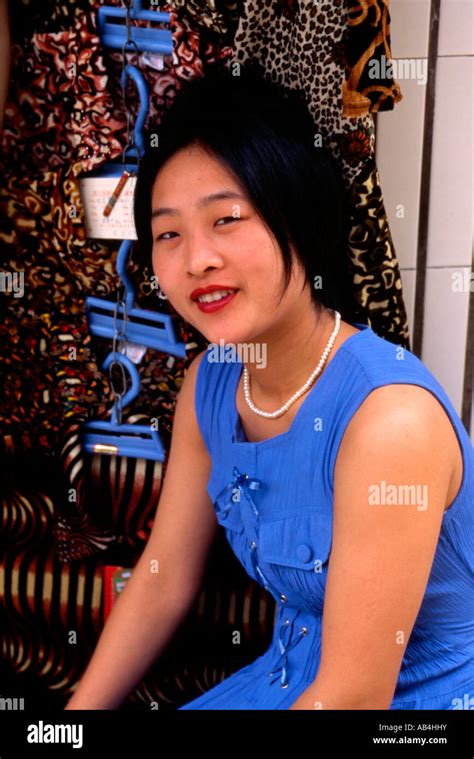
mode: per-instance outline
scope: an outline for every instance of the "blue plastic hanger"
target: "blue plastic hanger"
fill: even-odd
[[[173,53],[172,31],[162,26],[170,23],[171,17],[169,13],[158,11],[143,11],[141,0],[133,0],[132,6],[128,8],[119,8],[111,6],[101,6],[98,11],[98,31],[102,42],[105,46],[116,49],[123,49],[125,43],[132,42],[139,52],[151,52],[167,55]],[[119,22],[127,20],[127,12],[130,20],[134,21],[139,20],[150,21],[161,25],[157,27],[146,28],[130,25],[130,39],[128,38],[127,25]]]
[[[114,361],[122,364],[128,371],[132,380],[131,388],[121,398],[119,413],[117,400],[113,407],[110,421],[92,421],[85,423],[82,427],[82,444],[85,451],[92,454],[97,453],[103,453],[109,455],[128,456],[136,458],[164,461],[165,457],[164,449],[158,432],[150,426],[118,423],[121,416],[121,408],[131,402],[140,393],[140,382],[138,372],[134,364],[122,353],[110,353],[103,364],[103,369],[107,370]]]
[[[186,356],[185,344],[177,342],[174,333],[171,316],[135,307],[135,291],[127,272],[127,264],[133,243],[130,239],[121,243],[117,258],[116,269],[125,288],[125,326],[124,323],[124,307],[113,302],[93,297],[85,299],[90,331],[98,337],[113,338],[116,330],[116,325],[120,329],[121,335],[128,341],[174,355],[181,358]],[[122,74],[122,86],[126,85],[126,79],[130,78],[136,85],[140,99],[140,106],[133,133],[133,147],[138,161],[145,154],[143,129],[148,113],[148,90],[141,72],[132,65],[127,65]],[[112,176],[116,170],[120,173],[120,164],[115,167],[109,164],[108,169]]]
[[[116,400],[113,407],[110,421],[90,421],[83,425],[82,437],[85,450],[91,453],[104,453],[164,461],[164,450],[157,431],[145,425],[121,424],[122,407],[132,401],[140,392],[140,382],[138,372],[132,361],[124,353],[115,351],[117,341],[131,342],[183,358],[187,356],[185,343],[176,341],[171,316],[135,307],[135,290],[126,270],[133,240],[124,240],[119,248],[116,269],[125,288],[125,299],[121,302],[114,302],[92,297],[85,299],[90,332],[100,337],[114,339],[114,349],[103,364],[105,370],[115,361],[128,371],[131,378],[131,388],[122,394],[115,391]],[[170,32],[168,39],[171,46],[165,50],[160,49],[152,42],[161,34],[159,30],[131,29],[130,18],[151,20],[170,15],[142,11],[140,2],[135,0],[132,8],[123,9],[100,7],[99,16],[104,44],[113,47],[121,47],[123,51],[123,69],[121,82],[124,93],[128,78],[134,81],[139,97],[139,110],[134,128],[131,146],[124,151],[121,163],[102,166],[95,172],[95,176],[123,176],[124,171],[135,170],[145,152],[143,129],[148,113],[149,102],[147,86],[142,74],[136,67],[125,63],[125,48],[131,44],[138,50],[146,50],[158,52],[172,52],[172,42]],[[125,19],[126,27],[107,22],[107,12],[112,17]],[[132,156],[137,160],[135,165],[125,162],[131,160]]]
[[[161,351],[182,358],[186,357],[186,347],[184,343],[176,340],[171,315],[135,307],[135,291],[126,270],[127,263],[133,241],[125,240],[121,245],[118,254],[116,268],[121,280],[125,287],[125,307],[115,302],[88,296],[86,302],[86,309],[90,332],[97,336],[105,338],[113,338],[118,328],[121,336],[128,341]]]
[[[125,93],[126,77],[133,78],[141,101],[134,132],[134,143],[142,149],[143,145],[142,131],[148,114],[149,103],[148,90],[145,79],[137,67],[125,63],[125,54],[134,50],[137,54],[141,52],[151,52],[163,55],[173,55],[173,39],[171,30],[165,27],[143,28],[132,25],[130,21],[141,20],[155,22],[161,25],[170,24],[171,14],[159,11],[143,11],[141,0],[133,0],[132,5],[125,8],[119,8],[112,6],[101,6],[98,10],[97,22],[99,36],[104,46],[122,50],[123,58],[122,87]],[[137,170],[139,158],[136,148],[126,149],[121,162],[112,162],[102,165],[86,174],[86,178],[109,177],[120,177],[126,171],[133,175]],[[125,163],[133,159],[134,163]]]
[[[134,127],[134,138],[133,142],[137,149],[140,156],[144,155],[145,147],[143,132],[149,110],[149,93],[147,85],[143,75],[137,67],[128,63],[122,72],[121,81],[122,90],[125,90],[127,83],[127,79],[133,80],[139,95],[139,108]]]
[[[120,177],[126,169],[132,175],[136,174],[138,169],[139,161],[145,152],[145,145],[143,133],[145,124],[149,113],[149,90],[145,79],[140,70],[131,64],[127,64],[122,72],[121,81],[122,90],[125,92],[128,80],[133,82],[138,93],[139,99],[139,106],[133,131],[133,140],[131,146],[125,149],[121,159],[115,162],[109,162],[98,167],[87,173],[86,177]]]

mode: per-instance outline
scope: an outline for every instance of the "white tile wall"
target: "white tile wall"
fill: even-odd
[[[412,268],[416,267],[420,189],[426,87],[413,80],[398,80],[403,94],[403,99],[395,107],[393,111],[380,112],[377,116],[376,156],[387,213],[389,218],[391,231],[399,262],[401,268]]]
[[[474,207],[473,164],[473,145],[474,123],[472,106],[474,73],[474,62],[472,40],[472,4],[457,0],[442,0],[437,68],[431,175],[426,284],[422,359],[440,381],[459,414],[462,408],[462,396],[465,368],[470,273],[472,269],[473,212]],[[454,292],[452,276],[462,274],[465,286],[462,292]],[[474,425],[471,425],[471,438],[474,443]],[[469,53],[460,55],[463,50]]]
[[[438,54],[442,56],[474,55],[474,5],[472,0],[442,0],[441,4],[439,38],[438,43]]]
[[[445,389],[457,412],[461,414],[465,362],[470,286],[459,292],[454,291],[452,276],[457,272],[465,271],[467,283],[471,270],[474,209],[473,152],[474,119],[473,114],[474,54],[474,0],[441,0],[433,134],[424,310],[422,360]],[[378,114],[376,153],[385,203],[400,266],[411,335],[413,335],[416,293],[417,246],[426,87],[412,80],[398,78],[404,98],[392,111]],[[424,59],[428,56],[430,0],[390,0],[392,53],[395,60],[410,58]],[[474,408],[470,434],[474,443]]]
[[[427,268],[424,308],[424,323],[423,346],[421,359],[442,385],[458,413],[461,413],[469,302],[469,290],[463,290],[458,292],[454,286],[456,276],[460,273],[459,269],[445,267],[441,268]]]
[[[391,0],[389,5],[391,20],[391,51],[394,58],[423,58],[428,56],[430,0]]]
[[[474,77],[474,57],[440,57],[437,64],[433,148],[431,173],[429,229],[427,266],[448,266],[470,265],[472,254],[473,139],[474,129],[472,114],[472,84]]]

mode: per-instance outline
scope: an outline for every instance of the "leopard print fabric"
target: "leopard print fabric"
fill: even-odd
[[[71,28],[35,33],[30,37],[13,30],[11,78],[1,143],[0,238],[3,271],[24,275],[24,295],[20,299],[7,292],[0,301],[0,370],[4,379],[0,389],[1,420],[0,447],[13,452],[33,448],[55,451],[63,421],[86,417],[105,418],[112,401],[107,376],[100,370],[110,345],[89,336],[85,307],[86,296],[113,297],[119,283],[115,269],[118,241],[87,239],[78,178],[105,162],[119,157],[126,144],[126,117],[120,95],[121,52],[103,51],[97,32],[96,9],[71,19]],[[201,35],[184,16],[166,4],[161,9],[170,12],[174,54],[164,59],[164,69],[157,75],[155,58],[142,54],[139,61],[150,89],[149,121],[157,124],[184,81],[194,76],[203,76],[205,65],[213,65],[230,53]],[[188,350],[186,361],[152,351],[146,353],[140,365],[142,391],[129,412],[147,413],[159,407],[163,431],[171,430],[175,402],[188,360],[207,346],[200,335],[167,305],[165,310],[173,315],[178,340],[184,341]],[[135,273],[138,305],[156,310],[162,305],[147,283],[149,271],[139,272],[132,262],[131,273]],[[63,24],[66,15],[58,14]]]
[[[303,91],[315,123],[315,132],[321,135],[323,143],[330,150],[340,166],[345,186],[351,200],[350,233],[346,249],[353,275],[355,298],[373,330],[386,339],[409,348],[409,331],[398,264],[384,207],[376,165],[373,117],[369,113],[352,120],[342,115],[342,84],[345,73],[344,37],[347,19],[347,10],[342,0],[302,0],[293,6],[291,16],[271,0],[248,0],[234,40],[235,53],[232,64],[255,59],[263,66],[269,77],[280,84]]]
[[[216,34],[220,35],[223,41],[231,42],[243,10],[244,0],[176,0],[173,4],[176,9],[182,9],[193,23],[197,27],[202,27],[211,31]]]
[[[370,68],[371,61],[380,61],[384,58],[391,60],[390,19],[388,0],[347,0],[348,13],[346,39],[346,68],[343,86],[343,116],[356,116],[364,113],[391,110],[403,97],[399,84],[395,82],[391,76],[373,75],[375,70]]]
[[[346,27],[346,16],[343,3],[332,0],[325,0],[315,3],[311,0],[300,1],[292,19],[279,12],[272,0],[249,1],[245,7],[245,15],[241,18],[234,42],[235,53],[234,60],[242,63],[249,59],[258,59],[273,80],[290,88],[303,90],[307,97],[309,109],[313,117],[319,133],[342,165],[344,178],[348,187],[357,175],[363,163],[373,154],[375,145],[373,123],[369,115],[355,121],[342,117],[342,83],[344,67],[344,35]]]

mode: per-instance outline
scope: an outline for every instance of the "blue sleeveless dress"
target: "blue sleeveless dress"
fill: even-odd
[[[207,488],[219,521],[231,546],[247,573],[269,591],[277,603],[273,638],[268,651],[179,709],[287,710],[317,676],[321,650],[322,615],[332,536],[334,465],[343,434],[354,413],[373,389],[391,383],[417,384],[429,390],[439,400],[450,417],[463,451],[463,480],[455,501],[444,514],[438,543],[424,597],[405,652],[390,709],[474,709],[474,452],[468,434],[441,385],[414,354],[377,336],[369,326],[357,323],[358,332],[350,336],[339,348],[299,408],[288,431],[261,442],[248,442],[235,406],[236,390],[243,366],[241,361],[211,363],[209,350],[202,358],[197,375],[195,402],[198,423],[213,464]]]

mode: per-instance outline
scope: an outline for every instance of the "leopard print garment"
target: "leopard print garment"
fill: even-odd
[[[235,33],[238,21],[243,11],[244,0],[176,0],[173,4],[176,9],[182,9],[193,22],[196,27],[203,27],[221,36],[223,42],[230,43]]]
[[[409,348],[409,332],[399,269],[384,207],[376,164],[373,119],[369,113],[353,120],[342,116],[342,84],[345,72],[344,41],[348,11],[342,0],[301,0],[293,6],[291,16],[283,12],[282,4],[267,0],[247,0],[234,41],[235,55],[230,65],[256,58],[271,78],[281,84],[304,92],[315,123],[315,132],[321,134],[323,142],[330,150],[340,165],[347,192],[351,199],[351,228],[347,248],[353,277],[355,296],[372,329],[386,339]]]
[[[403,98],[399,84],[394,81],[392,76],[381,75],[373,76],[374,71],[369,64],[373,61],[385,59],[391,60],[390,17],[388,0],[346,0],[348,11],[346,38],[346,69],[343,84],[343,115],[352,117],[366,113],[390,110]]]

